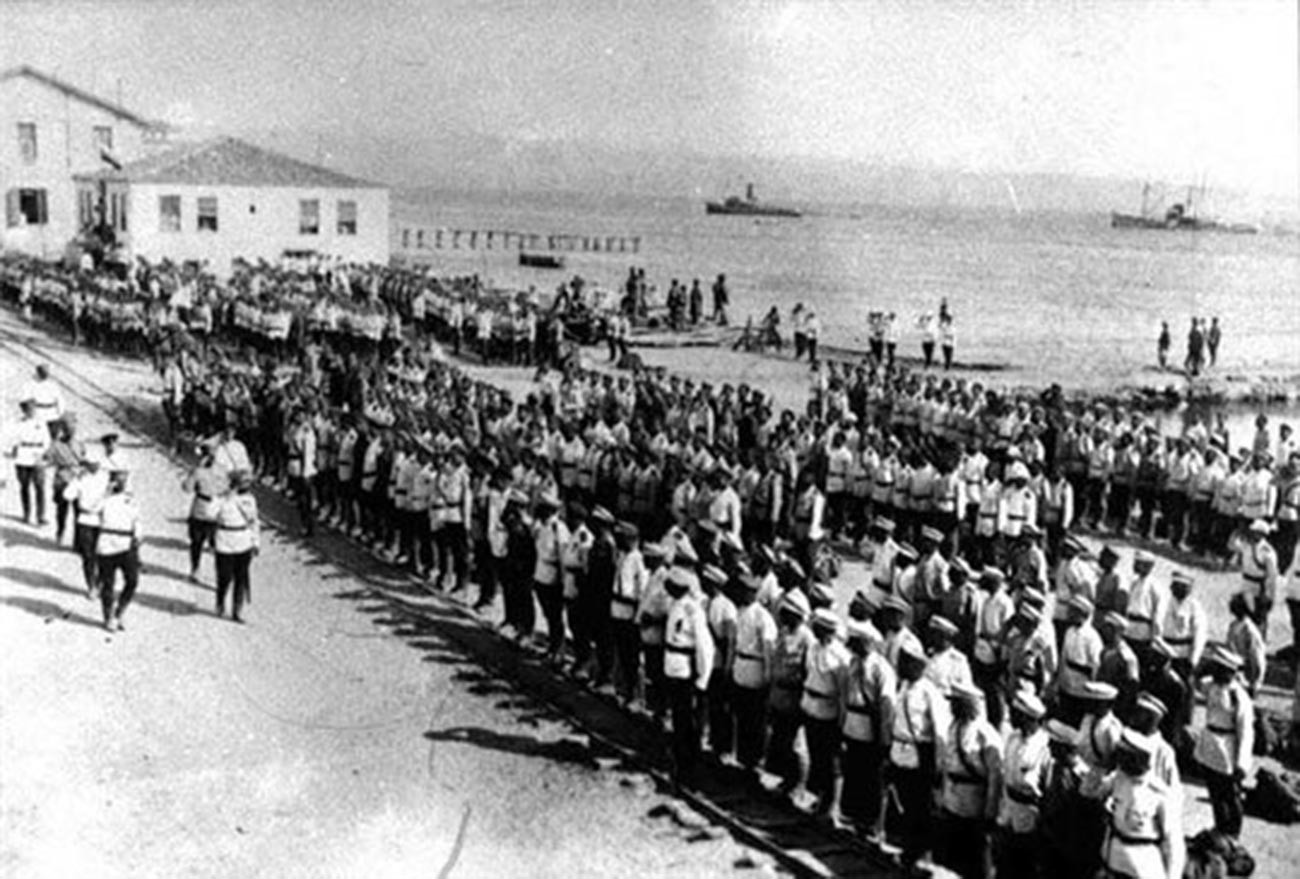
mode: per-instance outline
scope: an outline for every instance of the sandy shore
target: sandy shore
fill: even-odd
[[[1161,370],[1155,365],[1127,365],[1099,350],[1094,360],[1078,364],[1068,372],[1034,365],[1032,351],[1008,351],[1005,361],[965,362],[959,348],[953,370],[931,370],[945,377],[959,378],[999,390],[1032,395],[1056,383],[1072,398],[1101,400],[1149,411],[1172,410],[1186,404],[1203,405],[1259,406],[1274,409],[1300,406],[1300,363],[1281,363],[1249,368],[1236,364],[1224,364],[1193,379],[1180,370]],[[808,362],[794,360],[789,346],[781,353],[742,353],[730,349],[740,330],[709,327],[687,334],[646,331],[635,333],[630,344],[648,365],[666,367],[699,380],[741,382],[771,386],[780,405],[801,410],[808,383]],[[826,345],[818,350],[825,359],[856,364],[862,360],[863,351]],[[915,370],[922,370],[922,359],[900,350],[898,361]],[[787,383],[797,389],[794,395],[784,393]]]

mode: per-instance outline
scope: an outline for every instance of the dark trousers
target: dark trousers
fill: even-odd
[[[53,487],[55,510],[55,535],[56,543],[61,543],[66,528],[69,515],[72,509],[72,503],[63,497],[64,486],[59,485],[57,481]]]
[[[766,736],[766,707],[768,696],[767,687],[753,689],[738,686],[733,683],[731,691],[731,701],[736,729],[736,752],[738,761],[742,767],[752,770],[757,768],[762,758]]]
[[[443,578],[450,571],[454,576],[454,588],[459,589],[465,586],[468,576],[468,568],[467,535],[463,523],[447,522],[438,530],[436,536],[442,567],[440,574]],[[557,599],[559,587],[556,583]],[[562,606],[559,613],[562,619]]]
[[[44,522],[46,518],[46,498],[44,484],[44,473],[43,468],[36,466],[25,466],[19,465],[15,467],[17,477],[24,522],[30,522],[33,504],[38,522]]]
[[[678,777],[689,774],[697,764],[700,752],[700,736],[697,723],[698,693],[692,679],[667,678],[666,685],[672,727],[671,746],[675,772]]]
[[[97,571],[98,563],[96,552],[96,547],[99,531],[97,526],[74,523],[74,546],[81,562],[84,583],[89,595],[98,589],[99,583]]]
[[[251,602],[250,570],[252,554],[251,550],[238,553],[216,553],[216,586],[217,596],[216,600],[218,612],[223,612],[227,595],[233,591],[232,600],[232,616],[239,620],[244,605]]]
[[[943,368],[946,370],[950,370],[953,363],[954,347],[950,345],[942,345],[943,363]]]
[[[933,364],[935,347],[935,343],[931,341],[922,342],[922,349],[924,364],[925,368],[930,368]]]
[[[929,848],[933,835],[931,802],[932,798],[933,762],[933,746],[929,746],[930,753],[928,761],[923,754],[920,768],[902,768],[891,765],[890,772],[891,785],[896,795],[897,812],[892,823],[902,852],[903,864],[915,864]]]
[[[997,664],[987,664],[976,660],[971,663],[972,677],[977,687],[984,693],[988,720],[996,728],[1000,728],[1002,720],[1005,715],[1005,697],[1002,685],[1002,667]]]
[[[606,626],[600,626],[608,635],[600,638],[597,645],[598,657],[603,657],[599,664],[602,677],[610,675],[612,670],[615,689],[619,696],[628,700],[635,698],[640,680],[640,658],[641,648],[639,627],[631,620],[610,620]],[[603,645],[611,643],[613,648],[612,669],[607,649],[602,649]],[[608,620],[608,605],[604,618]],[[662,673],[662,658],[658,666]],[[600,614],[598,609],[594,615]]]
[[[1211,804],[1216,830],[1228,835],[1235,839],[1240,835],[1243,818],[1243,801],[1241,785],[1232,775],[1218,773],[1202,767]]]
[[[708,736],[710,749],[716,758],[732,753],[734,747],[736,727],[731,696],[733,690],[729,672],[725,669],[715,668],[710,676],[707,699],[708,717]]]
[[[805,733],[809,755],[809,769],[806,788],[821,800],[820,806],[827,809],[832,805],[835,791],[836,770],[840,748],[841,735],[839,719],[825,720],[805,716]]]
[[[484,542],[476,548],[474,559],[474,575],[479,587],[479,595],[476,605],[482,606],[492,604],[495,600],[499,585],[503,560],[494,556],[488,543]]]
[[[138,586],[139,572],[139,558],[137,550],[130,550],[126,552],[99,556],[97,560],[97,571],[99,579],[101,605],[105,622],[115,618],[120,620],[125,610],[132,600]],[[116,575],[119,570],[122,575],[122,588],[120,593],[115,594]]]
[[[771,711],[770,716],[770,734],[768,742],[767,766],[770,771],[781,777],[784,789],[791,790],[797,786],[803,775],[803,768],[800,756],[794,747],[803,719],[801,711],[796,708],[790,711]]]
[[[883,750],[879,744],[845,738],[841,761],[842,771],[842,781],[840,811],[842,815],[864,827],[874,826],[879,819],[883,802],[882,770]]]
[[[534,581],[533,587],[547,625],[548,651],[552,656],[562,652],[565,642],[564,606],[562,596],[562,588],[559,582],[548,584]]]
[[[1278,571],[1284,573],[1290,569],[1294,559],[1298,540],[1300,540],[1300,521],[1279,518],[1276,522],[1276,532],[1271,539],[1278,557]]]
[[[292,477],[290,489],[299,515],[300,524],[305,534],[309,536],[313,533],[316,501],[316,491],[315,484],[312,479],[301,477]]]
[[[664,671],[664,646],[660,644],[646,644],[642,643],[642,659],[645,670],[646,705],[656,718],[662,718],[667,709],[666,682]]]
[[[212,546],[217,528],[216,523],[190,518],[187,523],[189,543],[189,558],[191,575],[197,575],[205,546]]]
[[[1289,614],[1293,632],[1293,647],[1295,652],[1295,656],[1293,662],[1300,663],[1300,601],[1288,599],[1286,602]]]
[[[984,820],[959,816],[945,812],[941,826],[941,861],[963,879],[983,879],[989,846],[987,827]]]
[[[531,635],[535,626],[536,611],[531,590],[531,582],[520,571],[510,571],[503,585],[505,604],[505,622],[514,627],[521,636]]]
[[[999,835],[996,855],[997,875],[1007,877],[1033,877],[1039,875],[1056,879],[1065,879],[1078,874],[1073,870],[1063,872],[1050,869],[1051,860],[1055,852],[1051,847],[1042,845],[1038,834],[1005,832]]]

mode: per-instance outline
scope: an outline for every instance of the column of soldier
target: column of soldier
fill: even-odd
[[[329,393],[314,401],[301,383],[254,413],[256,432],[234,423],[210,445],[214,481],[241,470],[240,434],[256,446],[264,478],[293,482],[307,529],[320,516],[357,530],[388,555],[459,589],[478,581],[482,606],[504,592],[507,631],[527,643],[534,629],[534,592],[547,622],[548,651],[558,663],[571,654],[576,672],[671,717],[675,758],[686,775],[700,758],[699,702],[705,702],[711,756],[754,769],[764,760],[788,791],[809,790],[817,809],[871,830],[886,802],[909,863],[922,854],[934,785],[957,836],[999,823],[997,857],[1093,862],[1103,854],[1101,840],[1050,840],[1052,826],[1104,829],[1104,858],[1135,876],[1176,863],[1179,835],[1161,827],[1105,827],[1082,780],[1102,791],[1132,775],[1108,771],[1137,751],[1172,785],[1152,715],[1176,743],[1194,673],[1203,659],[1215,670],[1218,712],[1197,741],[1224,830],[1239,826],[1240,773],[1249,763],[1249,699],[1234,695],[1240,670],[1260,669],[1254,620],[1276,589],[1278,564],[1266,565],[1268,521],[1252,523],[1245,597],[1235,604],[1236,651],[1207,645],[1204,617],[1185,577],[1175,578],[1167,596],[1141,572],[1128,591],[1113,551],[1088,561],[1069,532],[1071,484],[1055,461],[1072,424],[1122,432],[1128,420],[1002,402],[975,386],[858,371],[867,381],[817,392],[807,415],[773,417],[764,396],[746,387],[714,389],[649,374],[618,379],[572,370],[517,407],[477,407],[483,390],[453,369],[414,361],[414,381],[402,376],[410,357],[353,388],[354,362],[325,363]],[[854,599],[846,622],[831,612],[833,557],[821,552],[827,537],[859,534],[867,524],[873,586]],[[1025,757],[992,772],[992,750],[965,746],[972,729],[1001,733],[1009,716],[1008,747],[1035,739],[1042,772],[1036,788]],[[1091,814],[1095,821],[1045,821],[1053,767],[1080,767],[1068,815]],[[286,436],[257,422],[300,403]],[[924,404],[955,393],[961,418]],[[1057,753],[1073,747],[1060,764],[1042,756],[1054,729]],[[1178,810],[1137,810],[1135,814],[1175,822]],[[1154,789],[1147,771],[1125,797]],[[1110,704],[1139,732],[1122,735]],[[892,543],[891,529],[920,544]],[[972,726],[971,713],[998,723]],[[1058,442],[1042,441],[1055,422]]]

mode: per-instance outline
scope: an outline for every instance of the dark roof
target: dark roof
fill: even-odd
[[[89,174],[77,175],[78,179],[121,181],[136,183],[229,186],[313,188],[387,188],[382,185],[361,180],[261,148],[233,137],[219,137],[211,140],[181,145],[126,164],[120,169],[107,169]]]
[[[142,128],[161,131],[166,131],[169,127],[164,123],[147,119],[117,104],[108,101],[34,68],[28,65],[22,65],[0,72],[0,83],[13,79],[26,78],[58,91],[67,96],[92,106]]]

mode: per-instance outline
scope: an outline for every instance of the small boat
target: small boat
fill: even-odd
[[[792,208],[760,203],[754,195],[754,187],[751,182],[746,188],[746,194],[743,198],[738,196],[728,196],[723,202],[711,201],[706,202],[706,213],[710,215],[771,216],[797,218],[802,216],[801,212]]]
[[[564,258],[558,255],[521,252],[519,254],[519,265],[525,267],[552,269],[564,269]]]

